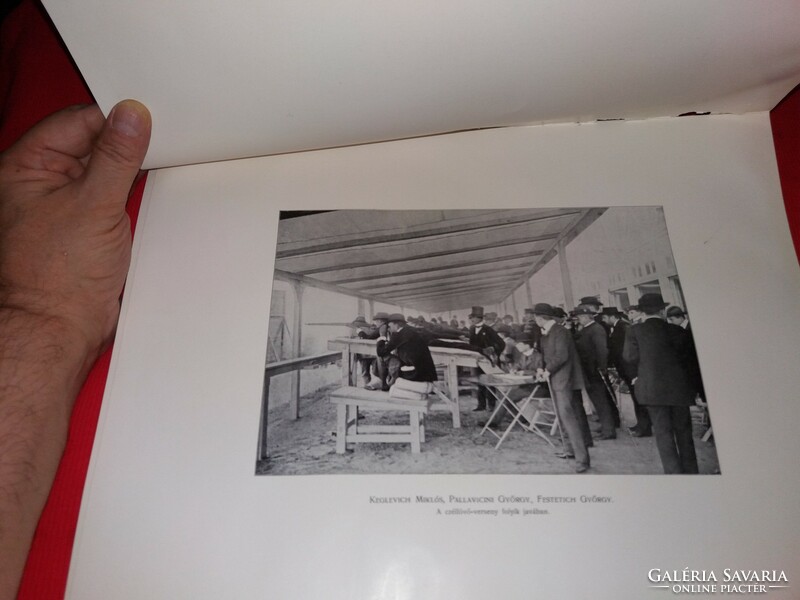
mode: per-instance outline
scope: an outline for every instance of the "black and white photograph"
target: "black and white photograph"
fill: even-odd
[[[663,208],[657,206],[473,210],[380,210],[282,211],[279,221],[256,469],[256,475],[452,473],[543,474],[720,474],[710,413],[714,401],[707,398],[685,294],[673,256]]]

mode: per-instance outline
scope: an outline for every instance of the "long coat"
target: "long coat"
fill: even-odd
[[[620,319],[613,327],[608,339],[608,345],[609,353],[608,362],[610,367],[615,367],[620,375],[624,379],[630,380],[630,366],[625,361],[623,357],[624,344],[630,324]]]
[[[472,345],[482,349],[492,347],[499,358],[505,348],[505,343],[496,331],[489,326],[484,324],[477,332],[475,326],[471,326],[469,330],[469,343]]]
[[[597,369],[607,369],[608,349],[608,344],[607,335],[604,329],[595,323],[584,327],[578,333],[575,340],[576,348],[581,360],[585,379],[594,380],[599,380],[600,376]]]
[[[411,327],[406,324],[400,331],[393,333],[388,341],[378,340],[376,350],[379,357],[387,357],[394,351],[404,366],[413,366],[415,371],[414,381],[437,381],[436,369],[429,349],[423,338]]]
[[[558,324],[554,324],[548,333],[542,335],[540,341],[545,369],[550,373],[549,385],[552,390],[575,390],[584,388],[584,381],[579,359],[571,333]]]
[[[692,348],[691,340],[686,331],[659,318],[649,318],[643,322],[629,326],[623,350],[623,358],[631,367],[630,374],[632,378],[638,377],[635,386],[638,402],[643,405],[658,406],[690,406],[694,404],[695,391],[687,367]]]

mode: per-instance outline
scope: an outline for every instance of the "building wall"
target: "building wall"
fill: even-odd
[[[575,302],[586,296],[597,296],[605,305],[623,308],[635,303],[644,292],[660,292],[667,302],[685,307],[662,208],[653,206],[636,207],[611,207],[565,248]],[[570,310],[575,307],[566,307],[559,263],[556,257],[530,279],[535,302],[546,302]]]

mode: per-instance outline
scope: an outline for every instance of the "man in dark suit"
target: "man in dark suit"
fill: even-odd
[[[469,336],[469,344],[479,349],[481,353],[488,357],[494,366],[499,365],[499,359],[505,348],[505,343],[496,331],[484,322],[484,309],[480,306],[474,306],[469,316],[470,323]],[[494,408],[496,400],[483,386],[478,391],[478,404],[474,411],[481,411],[485,410]]]
[[[644,321],[629,328],[623,351],[623,359],[635,369],[633,381],[639,402],[648,408],[658,450],[665,473],[680,473],[693,474],[699,472],[692,434],[690,407],[694,404],[695,392],[686,367],[687,353],[692,350],[688,334],[678,326],[667,323],[664,319],[665,304],[660,294],[644,294],[639,301],[639,310],[645,314]]]
[[[629,429],[632,437],[648,437],[652,435],[651,423],[648,411],[638,402],[632,382],[631,367],[623,360],[623,352],[625,339],[630,324],[622,319],[622,313],[615,307],[603,308],[602,317],[610,330],[608,342],[609,350],[609,367],[615,368],[620,377],[627,385],[630,392],[634,408],[634,412],[637,420],[635,425]]]
[[[606,331],[594,321],[595,313],[587,307],[581,305],[575,311],[581,327],[575,339],[576,348],[581,361],[587,394],[595,409],[601,425],[601,432],[598,439],[603,440],[616,439],[616,432],[614,413],[612,407],[613,401],[610,396],[603,379],[605,370],[607,369],[608,343]]]
[[[691,351],[688,357],[688,365],[689,373],[696,391],[702,400],[706,402],[706,397],[700,372],[699,361],[697,357],[691,325],[686,314],[683,309],[678,306],[670,306],[666,312],[667,321],[672,324],[679,326],[686,331],[689,336],[691,343]]]
[[[580,473],[586,472],[590,466],[590,457],[581,424],[581,413],[584,422],[586,418],[582,403],[581,392],[583,378],[579,359],[571,334],[555,322],[556,313],[551,305],[540,303],[535,305],[533,312],[537,325],[543,330],[540,340],[544,370],[541,377],[548,382],[551,394],[564,436],[564,452],[559,456],[575,458],[575,472]]]
[[[436,369],[428,346],[419,334],[407,324],[403,314],[391,314],[388,318],[388,328],[390,332],[390,338],[378,337],[376,351],[379,358],[388,358],[393,352],[401,362],[400,376],[409,380],[433,382],[437,380]]]

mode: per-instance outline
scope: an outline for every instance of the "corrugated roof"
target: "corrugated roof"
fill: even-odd
[[[359,210],[334,211],[298,217],[280,221],[276,259],[276,277],[296,281],[349,295],[430,312],[439,312],[476,305],[489,305],[501,302],[555,256],[559,241],[569,242],[601,215],[606,208],[562,208],[556,209],[461,210],[441,211],[393,211]]]

